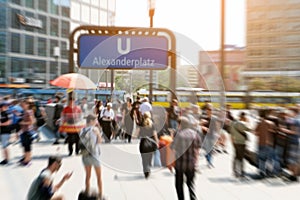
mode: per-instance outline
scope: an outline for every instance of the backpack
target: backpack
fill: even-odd
[[[44,169],[39,175],[38,177],[34,179],[34,180],[30,186],[29,190],[27,194],[27,200],[33,200],[50,199],[53,195],[51,187],[50,188],[46,190],[41,190],[42,186],[44,178],[44,177],[41,176]]]
[[[87,127],[82,129],[79,135],[80,140],[79,141],[79,148],[83,156],[84,155],[96,155],[96,142],[92,140],[91,134],[95,134],[93,132],[93,127]]]
[[[41,193],[39,193],[39,189],[43,179],[39,176],[32,182],[32,183],[30,187],[29,191],[27,195],[27,199],[30,200],[37,200],[41,198],[40,195],[41,197]]]

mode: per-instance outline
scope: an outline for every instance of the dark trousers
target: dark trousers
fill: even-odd
[[[184,191],[183,187],[184,179],[184,174],[186,177],[186,183],[189,190],[190,198],[190,200],[197,200],[196,194],[195,191],[195,185],[194,180],[195,174],[195,170],[189,170],[183,171],[176,169],[175,170],[175,184],[178,200],[184,200]]]
[[[150,168],[153,155],[153,153],[151,152],[149,153],[141,153],[142,160],[143,170],[144,174],[146,172],[150,172]]]
[[[243,176],[244,174],[244,167],[243,160],[245,156],[246,145],[244,144],[234,144],[235,154],[235,156],[233,162],[233,171],[236,176]]]
[[[75,144],[75,151],[77,155],[79,152],[79,134],[77,133],[67,133],[67,139],[69,154],[71,155],[73,152],[73,144]]]
[[[103,121],[102,124],[102,131],[103,129],[105,143],[109,143],[111,140],[112,131],[111,122],[109,121]]]

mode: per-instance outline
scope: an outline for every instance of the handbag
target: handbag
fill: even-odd
[[[140,151],[142,153],[148,153],[156,151],[158,147],[157,148],[157,144],[155,140],[147,136],[143,138],[142,138],[141,142]]]

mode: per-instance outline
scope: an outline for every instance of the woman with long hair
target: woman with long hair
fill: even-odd
[[[143,123],[141,127],[140,128],[139,134],[140,138],[140,142],[139,149],[141,154],[142,160],[143,169],[144,175],[146,179],[149,177],[151,169],[150,171],[150,169],[152,158],[154,152],[145,152],[144,149],[144,144],[146,140],[146,137],[150,137],[150,138],[155,140],[157,146],[159,141],[157,135],[153,122],[151,118],[151,113],[149,112],[145,112],[143,116]]]

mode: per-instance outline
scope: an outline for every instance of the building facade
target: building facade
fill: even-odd
[[[243,75],[246,79],[250,79],[254,77],[269,78],[273,76],[295,76],[300,78],[300,0],[248,0],[247,3],[247,34],[246,32],[247,42],[246,67]]]
[[[33,87],[38,87],[45,88],[49,87],[49,81],[62,74],[68,73],[69,69],[68,61],[69,51],[69,36],[73,29],[80,25],[101,25],[105,26],[114,24],[115,8],[115,0],[0,0],[0,83],[24,83],[29,84]]]
[[[245,67],[245,60],[246,52],[244,48],[232,48],[230,49],[225,49],[224,74],[224,81],[222,81],[221,72],[221,58],[220,51],[200,51],[199,60],[199,78],[198,87],[211,90],[217,90],[221,88],[225,88],[227,90],[245,90],[243,78],[241,74]],[[217,81],[219,76],[220,83]],[[216,83],[225,84],[223,85],[219,85]]]

